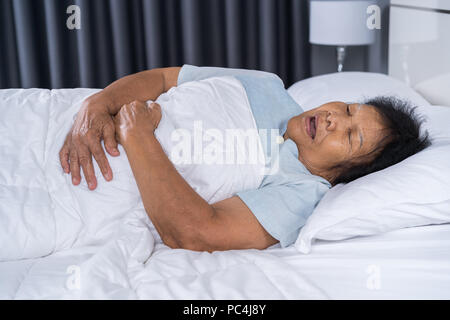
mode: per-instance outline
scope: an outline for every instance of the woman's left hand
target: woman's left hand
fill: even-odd
[[[139,101],[135,101],[124,105],[116,115],[114,118],[116,133],[116,139],[123,145],[131,138],[144,139],[149,135],[153,135],[156,128],[157,128],[162,116],[160,104],[152,103],[149,107],[145,102]]]

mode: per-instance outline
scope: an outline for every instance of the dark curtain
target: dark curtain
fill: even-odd
[[[128,74],[157,67],[180,66],[185,63],[203,66],[214,66],[265,70],[278,74],[287,86],[310,75],[310,46],[308,42],[308,0],[0,0],[0,88],[24,87],[59,88],[84,87],[103,88],[113,81]],[[81,8],[81,30],[70,30],[66,27],[67,7],[74,4]]]

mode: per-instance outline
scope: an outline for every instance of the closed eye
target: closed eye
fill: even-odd
[[[350,146],[351,146],[351,132],[352,132],[350,128],[348,131],[348,138]]]
[[[350,148],[352,147],[351,139],[351,135],[352,131],[350,127],[348,130],[348,137]],[[347,104],[346,108],[348,116],[351,116],[349,105]]]

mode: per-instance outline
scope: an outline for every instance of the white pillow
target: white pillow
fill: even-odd
[[[314,77],[297,82],[288,88],[288,92],[301,107],[306,111],[310,110],[327,102],[334,101],[352,102],[350,101],[360,102],[365,99],[380,95],[396,96],[400,98],[406,98],[414,104],[419,105],[431,105],[424,98],[407,85],[398,80],[383,74],[363,72],[342,72],[323,75]]]
[[[350,183],[337,185],[328,192],[320,202],[301,230],[295,246],[300,252],[309,253],[314,239],[329,240],[342,240],[357,236],[366,236],[402,228],[433,224],[450,223],[450,107],[430,106],[424,99],[410,88],[397,80],[381,74],[351,72],[316,77],[298,82],[288,89],[295,100],[307,110],[332,100],[355,101],[380,95],[393,95],[408,100],[420,106],[416,111],[427,120],[422,128],[428,130],[433,141],[433,145],[419,153],[395,165],[378,172],[365,176]]]
[[[427,99],[431,104],[450,106],[450,93],[448,89],[450,86],[450,73],[446,73],[426,80],[419,83],[415,85],[414,89]]]

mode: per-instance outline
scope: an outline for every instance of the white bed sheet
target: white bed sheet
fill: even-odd
[[[302,271],[307,278],[331,299],[450,299],[450,224],[442,224],[402,229],[374,236],[360,237],[339,241],[317,241],[315,245],[315,253],[310,256],[285,252],[283,260]]]
[[[223,299],[450,299],[450,224],[403,229],[375,236],[355,238],[343,241],[317,241],[314,253],[307,255],[300,254],[292,247],[283,249],[275,248],[264,250],[243,250],[223,252],[203,253],[184,250],[172,250],[162,245],[156,246],[151,258],[145,263],[140,263],[127,251],[124,243],[106,248],[87,247],[70,250],[42,258],[0,263],[0,299]],[[73,278],[73,266],[80,267],[82,276],[78,288]]]

